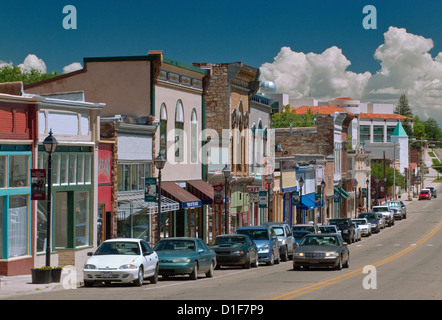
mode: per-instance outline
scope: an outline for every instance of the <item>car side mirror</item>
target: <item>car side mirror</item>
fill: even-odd
[[[87,256],[93,256],[93,252],[87,252]]]
[[[349,244],[347,242],[343,242],[342,244],[343,246],[347,246]]]

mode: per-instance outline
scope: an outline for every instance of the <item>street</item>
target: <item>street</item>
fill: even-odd
[[[145,284],[141,287],[117,284],[101,285],[90,288],[81,287],[76,289],[54,291],[16,297],[12,299],[91,300],[139,299],[152,300],[268,300],[302,299],[311,300],[321,299],[326,300],[381,300],[424,299],[429,300],[442,299],[442,258],[440,254],[442,247],[442,215],[440,209],[442,197],[426,201],[413,201],[407,207],[408,216],[406,220],[396,221],[395,225],[367,238],[363,237],[361,241],[349,245],[350,255],[350,267],[339,271],[328,269],[313,269],[297,271],[293,270],[291,261],[272,266],[261,265],[257,268],[246,269],[236,268],[223,268],[216,270],[213,278],[202,277],[193,282],[186,277],[173,277],[166,280],[161,280],[156,284]]]

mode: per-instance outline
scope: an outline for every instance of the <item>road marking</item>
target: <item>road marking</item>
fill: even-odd
[[[343,281],[354,277],[361,274],[364,267],[355,270],[341,275],[330,279],[319,282],[315,284],[286,293],[278,296],[269,300],[276,300],[280,299],[289,300],[320,289]],[[427,241],[439,231],[442,227],[442,222],[441,222],[426,235],[419,240],[414,244],[413,244],[393,255],[389,257],[383,259],[372,264],[374,267],[378,267],[393,261],[406,254],[412,251]]]

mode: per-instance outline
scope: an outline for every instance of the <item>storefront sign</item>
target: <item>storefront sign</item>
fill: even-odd
[[[268,192],[266,191],[259,191],[259,208],[267,208],[267,196]]]
[[[46,200],[46,170],[44,169],[31,169],[31,200]]]
[[[213,186],[214,192],[214,204],[222,205],[224,202],[224,186],[222,185],[215,185]]]

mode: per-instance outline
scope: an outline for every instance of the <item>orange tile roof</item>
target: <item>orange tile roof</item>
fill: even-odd
[[[410,118],[402,115],[394,114],[388,114],[370,113],[360,113],[359,118],[364,119],[399,119],[403,120],[408,119],[412,120],[414,118]]]
[[[295,108],[291,108],[292,113],[293,111],[300,115],[306,114],[308,112],[309,108],[313,114],[326,114],[328,115],[336,113],[334,112],[342,113],[346,113],[350,115],[354,115],[352,113],[345,110],[339,107],[326,105],[324,106],[300,106]]]
[[[338,98],[334,99],[334,101],[345,100],[354,100],[354,99],[347,97],[340,97],[342,98]]]

